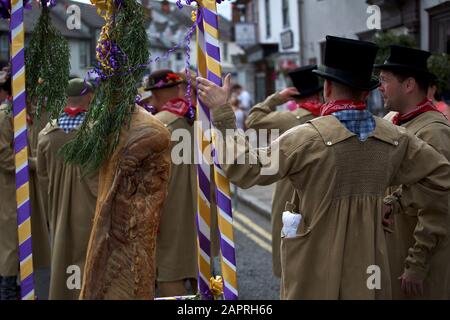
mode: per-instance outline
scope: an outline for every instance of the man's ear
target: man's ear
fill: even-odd
[[[416,89],[418,85],[415,79],[411,77],[405,80],[405,90],[408,94],[412,92]]]

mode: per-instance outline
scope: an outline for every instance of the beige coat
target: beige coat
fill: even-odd
[[[265,101],[253,107],[248,116],[246,124],[248,128],[255,129],[279,129],[281,134],[292,128],[305,123],[314,118],[311,112],[300,108],[294,111],[276,111],[276,107],[284,103],[284,101],[277,93],[267,98]],[[294,192],[294,188],[289,179],[284,179],[276,183],[272,199],[272,212],[271,216],[272,228],[272,253],[273,271],[275,276],[281,277],[281,266],[280,253],[282,222],[282,214],[285,210],[286,202],[291,200]]]
[[[18,275],[19,262],[18,259],[18,236],[17,232],[16,199],[15,173],[14,152],[13,144],[14,134],[12,119],[12,114],[7,112],[8,105],[2,104],[0,107],[0,276],[13,276]]]
[[[2,105],[0,113],[0,186],[1,190],[0,197],[0,275],[18,275],[18,238],[17,231],[15,170],[13,141],[14,137],[14,132],[11,113],[6,112],[7,105]],[[46,268],[50,266],[50,259],[48,229],[46,226],[46,220],[38,197],[36,185],[36,157],[37,137],[40,127],[40,122],[36,122],[28,128],[29,168],[30,173],[29,177],[31,212],[33,265],[34,269]]]
[[[33,123],[28,128],[29,151],[30,181],[30,195],[32,218],[32,226],[33,264],[35,269],[46,268],[50,268],[50,245],[48,221],[47,213],[44,210],[44,205],[42,195],[39,191],[39,184],[36,170],[37,160],[37,152],[39,132],[45,127],[49,120],[47,113],[43,113],[39,119],[34,119]]]
[[[190,278],[196,279],[198,275],[196,217],[197,188],[196,184],[196,167],[193,163],[194,153],[193,141],[194,133],[193,126],[184,118],[167,111],[163,111],[156,114],[156,118],[160,120],[169,130],[172,134],[175,130],[183,130],[187,133],[190,140],[186,141],[180,141],[180,145],[178,141],[172,141],[171,152],[176,153],[172,155],[171,175],[168,190],[168,194],[162,211],[159,232],[157,238],[156,258],[157,268],[157,280],[163,282],[180,280]],[[180,153],[173,149],[176,145],[181,146],[182,143],[190,145],[191,155],[188,160],[192,164],[173,164],[173,155],[181,156]]]
[[[393,299],[403,299],[407,298],[401,290],[399,278],[405,271],[414,273],[421,278],[425,278],[424,289],[424,295],[419,299],[450,299],[450,240],[442,237],[450,232],[450,214],[444,215],[431,210],[423,210],[419,211],[413,208],[407,208],[403,210],[399,206],[395,206],[394,216],[393,233],[386,233],[392,280]],[[403,125],[408,131],[427,143],[450,160],[450,125],[447,120],[442,114],[435,112],[426,112]],[[386,118],[391,119],[395,113],[389,113]]]
[[[39,181],[43,198],[48,200],[44,203],[44,209],[48,214],[50,230],[51,250],[51,264],[50,299],[65,300],[79,299],[80,289],[68,289],[67,282],[70,276],[74,275],[74,271],[67,273],[69,266],[77,266],[82,277],[90,233],[96,204],[98,175],[83,176],[80,168],[66,163],[58,154],[61,147],[75,136],[76,132],[72,131],[68,135],[53,122],[54,127],[49,123],[41,132],[39,136],[37,159],[37,166]]]
[[[402,200],[403,205],[433,206],[436,199],[449,196],[450,184],[450,165],[445,158],[426,144],[404,130],[376,117],[376,128],[367,141],[362,142],[333,116],[318,118],[288,131],[267,149],[250,150],[248,146],[239,149],[237,156],[245,156],[247,165],[223,164],[222,167],[230,180],[245,189],[257,184],[267,185],[288,177],[298,193],[300,201],[300,213],[304,216],[294,238],[283,238],[281,249],[282,279],[281,298],[289,299],[389,299],[391,295],[391,285],[386,244],[382,223],[383,201],[385,190],[391,185],[419,183],[422,190],[426,190],[427,195],[412,188],[404,188]],[[224,134],[226,128],[235,128],[235,118],[231,106],[225,105],[211,111],[214,125]],[[380,267],[374,271],[380,276],[380,289],[369,287],[367,283],[378,286],[378,282],[369,282],[373,265]],[[227,148],[234,148],[232,142],[237,141],[241,146],[246,137],[239,135],[226,137]],[[279,168],[269,176],[263,169]],[[219,161],[224,155],[219,152]]]

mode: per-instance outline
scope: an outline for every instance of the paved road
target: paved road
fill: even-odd
[[[272,269],[271,242],[270,222],[267,217],[256,213],[244,205],[239,204],[234,216],[235,224],[234,233],[235,237],[236,253],[238,276],[239,298],[246,300],[279,300],[279,280],[273,276]]]

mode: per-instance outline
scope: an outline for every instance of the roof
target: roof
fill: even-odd
[[[89,33],[82,30],[77,30],[75,29],[71,30],[67,27],[65,19],[52,9],[50,9],[50,15],[52,22],[56,29],[60,31],[63,36],[67,38],[78,39],[89,39],[92,37]],[[38,21],[41,14],[41,10],[36,2],[31,2],[32,8],[31,10],[25,9],[24,12],[24,19],[25,31],[27,34],[31,33],[34,29]],[[4,19],[0,19],[0,31],[9,31],[9,25],[8,20]]]
[[[62,0],[61,2],[65,5],[70,5],[75,4],[80,7],[82,13],[81,17],[84,23],[91,27],[98,29],[102,28],[105,22],[103,18],[98,15],[96,7],[91,4],[78,2],[74,1]]]

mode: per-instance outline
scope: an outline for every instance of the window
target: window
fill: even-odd
[[[271,37],[271,24],[270,17],[271,19],[270,12],[270,0],[265,0],[265,9],[266,27],[266,37],[269,38]]]
[[[283,0],[282,3],[282,16],[283,26],[284,28],[288,28],[290,26],[289,9],[289,1],[287,0]]]
[[[81,41],[83,42],[80,42],[80,55],[79,53],[80,61],[80,68],[86,68],[88,67],[90,63],[89,54],[89,50],[90,46],[89,42],[85,41]]]
[[[181,52],[177,52],[176,55],[176,60],[178,61],[182,61],[183,59],[183,53]]]
[[[3,61],[9,61],[9,40],[7,35],[1,35],[0,38],[0,60]]]

